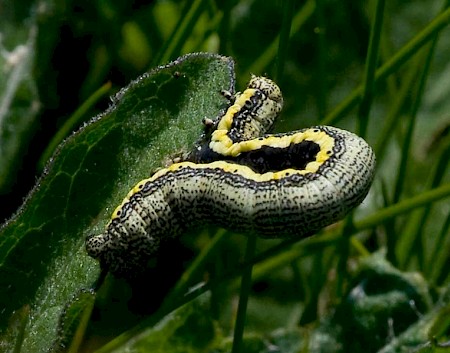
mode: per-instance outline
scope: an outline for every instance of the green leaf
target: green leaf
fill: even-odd
[[[39,181],[15,216],[4,225],[0,232],[0,325],[2,331],[7,327],[7,320],[14,311],[28,304],[31,308],[30,318],[24,334],[22,352],[32,351],[36,352],[45,351],[58,339],[57,325],[65,305],[83,289],[92,288],[99,274],[99,267],[96,261],[88,257],[84,249],[84,240],[89,234],[102,232],[113,210],[138,181],[149,176],[154,169],[162,166],[174,154],[189,150],[202,132],[202,117],[216,117],[226,102],[218,92],[223,89],[234,91],[233,61],[229,58],[208,54],[191,54],[143,75],[119,92],[113,99],[113,105],[104,113],[97,117],[65,141],[57,151]]]
[[[106,346],[101,349],[102,352],[119,352],[130,351],[138,353],[143,352],[164,353],[162,352],[185,353],[210,352],[212,347],[217,345],[220,336],[215,323],[211,317],[211,312],[209,307],[210,297],[209,293],[207,293],[186,304],[166,316],[160,321],[123,345],[115,349],[111,350]]]
[[[433,305],[426,280],[418,273],[401,272],[386,261],[383,254],[379,252],[362,260],[358,270],[358,274],[353,278],[350,288],[345,298],[336,308],[332,318],[325,321],[313,334],[310,341],[310,347],[317,347],[321,345],[323,350],[330,342],[340,342],[329,352],[358,352],[362,351],[375,352],[389,342],[396,342],[394,335],[401,335],[418,322],[421,314],[430,310]],[[416,332],[415,342],[420,342],[427,335],[427,331],[422,328],[421,332]]]

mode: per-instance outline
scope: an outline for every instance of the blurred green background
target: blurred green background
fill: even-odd
[[[41,174],[57,144],[110,105],[109,97],[143,73],[187,53],[198,52],[218,53],[235,59],[236,90],[243,90],[251,74],[267,74],[281,86],[286,105],[275,127],[277,133],[323,123],[339,126],[362,135],[374,148],[378,162],[377,176],[368,198],[356,212],[354,224],[347,220],[346,229],[332,228],[317,240],[295,248],[283,247],[283,254],[267,255],[255,270],[246,330],[256,333],[246,339],[247,352],[269,352],[272,346],[283,352],[318,351],[396,351],[406,347],[420,351],[432,351],[434,335],[442,342],[448,339],[450,232],[449,173],[450,147],[450,5],[445,1],[337,1],[333,0],[283,1],[106,1],[19,1],[5,0],[0,3],[0,205],[0,220],[6,220],[16,211]],[[229,351],[233,319],[238,283],[224,282],[220,290],[212,293],[212,309],[195,301],[196,310],[186,309],[167,335],[190,343],[160,346],[161,351],[220,351]],[[233,265],[243,256],[244,239],[234,237],[224,244],[223,268]],[[132,319],[113,333],[100,325],[90,330],[93,337],[102,336],[101,342],[111,339],[147,314]],[[204,329],[209,333],[206,338],[194,344],[187,338]],[[21,330],[15,335],[8,330],[3,342],[20,342]],[[132,296],[123,283],[111,284],[123,297]],[[158,332],[146,332],[147,347]],[[131,348],[121,341],[111,351]],[[261,251],[269,249],[272,243],[264,242],[258,246]],[[375,53],[371,60],[368,56],[370,42]],[[146,352],[138,342],[132,349]],[[202,312],[205,321],[200,321],[195,312]],[[191,323],[194,330],[181,329]],[[87,343],[84,351],[93,351]],[[72,337],[62,339],[66,344]],[[8,253],[6,246],[0,253]]]

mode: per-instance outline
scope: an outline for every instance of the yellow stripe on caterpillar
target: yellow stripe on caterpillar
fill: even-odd
[[[320,153],[321,153],[320,160],[324,162],[327,158],[327,151],[331,150],[333,145],[333,139],[323,131],[312,128],[300,131],[296,133],[271,135],[267,135],[263,137],[239,142],[233,144],[226,148],[221,148],[221,154],[223,158],[230,157],[236,157],[243,153],[260,149],[266,146],[277,148],[286,148],[294,144],[297,144],[303,141],[312,141],[322,146]],[[215,142],[211,141],[210,146],[215,146]],[[217,151],[218,149],[211,148]]]

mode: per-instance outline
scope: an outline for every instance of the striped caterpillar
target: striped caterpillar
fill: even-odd
[[[212,128],[205,143],[197,147],[188,161],[173,164],[137,184],[116,209],[103,234],[87,237],[86,248],[89,255],[100,260],[101,266],[116,274],[126,274],[141,267],[157,252],[162,243],[174,238],[193,228],[209,223],[245,234],[254,234],[267,238],[296,237],[300,238],[311,235],[324,227],[341,219],[364,199],[372,182],[375,166],[375,157],[371,148],[363,139],[347,131],[327,126],[318,126],[284,134],[264,135],[273,123],[282,106],[281,92],[276,84],[267,78],[253,76],[245,92],[229,97],[231,104],[226,113],[215,121],[205,121]]]

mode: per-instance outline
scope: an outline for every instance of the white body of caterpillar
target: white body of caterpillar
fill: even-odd
[[[375,157],[371,148],[363,139],[347,131],[332,127],[318,126],[290,133],[264,136],[248,140],[233,139],[226,133],[215,139],[195,157],[200,163],[186,162],[177,163],[159,171],[149,178],[138,183],[114,212],[111,220],[103,234],[89,237],[86,242],[86,248],[90,256],[100,259],[101,265],[114,273],[125,274],[140,267],[157,252],[162,243],[180,235],[190,229],[209,223],[242,233],[251,234],[269,238],[309,236],[324,227],[341,219],[364,199],[371,185],[375,168]],[[264,121],[264,112],[274,113],[273,104],[279,104],[282,99],[274,99],[272,105],[259,105],[258,120]],[[234,124],[227,125],[230,132],[234,126],[248,126],[251,132],[246,136],[254,136],[267,127],[254,129],[255,124]],[[224,117],[248,119],[249,114],[241,114],[234,103],[232,113],[228,110]],[[208,158],[222,159],[206,163],[200,162],[205,154]],[[257,105],[242,103],[242,109]],[[241,96],[255,97],[246,90]],[[263,95],[264,103],[269,95]]]

